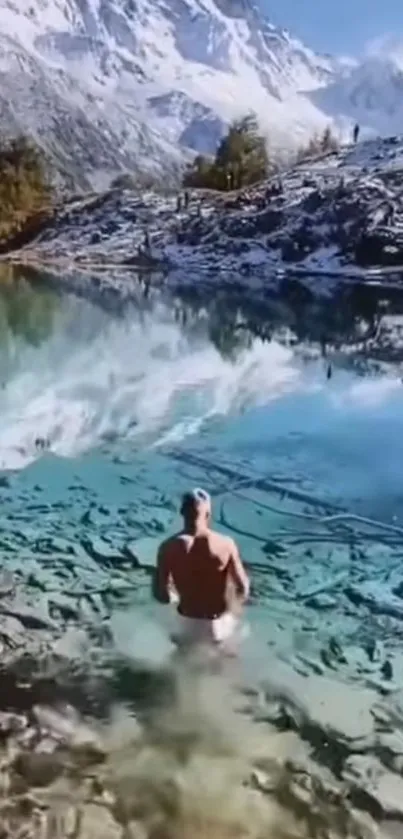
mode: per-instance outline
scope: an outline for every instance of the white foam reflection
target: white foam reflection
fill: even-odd
[[[3,387],[2,396],[0,440],[0,468],[20,468],[38,456],[38,442],[45,441],[54,453],[63,456],[73,456],[108,439],[139,439],[150,444],[177,441],[199,430],[207,419],[261,404],[301,385],[301,370],[291,350],[275,342],[264,343],[257,338],[233,360],[223,357],[207,337],[186,335],[162,307],[147,318],[138,319],[133,313],[124,321],[108,320],[90,334],[73,342],[70,333],[65,329],[38,348],[25,347],[19,351],[18,366]]]

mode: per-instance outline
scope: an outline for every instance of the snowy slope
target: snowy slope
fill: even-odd
[[[359,68],[314,53],[287,32],[269,24],[252,0],[0,0],[0,127],[3,133],[28,130],[45,146],[59,169],[65,170],[71,183],[105,185],[118,170],[130,169],[177,172],[184,159],[196,151],[212,151],[230,120],[252,109],[257,113],[272,146],[285,150],[300,143],[334,119],[343,131],[351,132],[351,123],[363,114],[354,94],[354,85],[359,86]],[[380,89],[380,107],[374,106],[371,120],[362,121],[372,129],[387,100]],[[400,93],[397,80],[385,80],[393,103]],[[388,133],[387,112],[381,122],[381,132]]]
[[[403,136],[381,140],[370,140],[295,166],[286,172],[252,188],[222,194],[206,191],[191,191],[189,207],[178,207],[176,193],[146,192],[116,189],[90,195],[60,206],[54,216],[19,249],[21,242],[13,242],[15,259],[22,260],[97,267],[125,266],[164,270],[166,276],[180,272],[186,284],[209,276],[211,283],[243,281],[250,290],[276,282],[277,272],[288,274],[297,271],[310,275],[332,276],[338,280],[341,276],[366,277],[369,271],[402,277],[403,261]]]
[[[340,124],[357,121],[366,135],[391,135],[400,133],[403,128],[403,61],[392,55],[388,56],[370,56],[352,69],[350,73],[338,79],[327,87],[312,93],[312,99],[324,113],[328,113],[330,118],[336,117]]]
[[[329,58],[317,56],[285,32],[271,26],[247,0],[80,0],[0,0],[0,115],[2,131],[27,128],[47,146],[59,164],[69,163],[71,173],[110,172],[126,167],[154,168],[163,161],[176,167],[184,149],[208,151],[214,147],[229,120],[253,108],[277,145],[289,144],[289,137],[303,138],[326,119],[301,91],[313,90],[333,79],[335,66]]]

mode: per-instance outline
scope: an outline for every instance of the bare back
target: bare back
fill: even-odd
[[[241,598],[247,597],[249,585],[247,576],[242,564],[234,541],[228,537],[207,529],[202,534],[192,535],[182,533],[170,539],[161,546],[158,560],[160,583],[160,588],[166,586],[169,577],[179,596],[178,612],[186,617],[199,618],[214,618],[224,613],[231,605],[229,601],[233,598],[234,586]]]

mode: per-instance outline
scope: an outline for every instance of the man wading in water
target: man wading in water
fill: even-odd
[[[195,489],[183,495],[180,513],[184,520],[183,530],[160,545],[158,553],[157,566],[153,581],[153,596],[159,602],[165,604],[172,602],[172,588],[177,595],[180,626],[180,642],[185,643],[205,642],[221,645],[234,640],[243,604],[248,599],[250,584],[235,542],[230,538],[210,529],[211,511],[211,498],[203,489]]]

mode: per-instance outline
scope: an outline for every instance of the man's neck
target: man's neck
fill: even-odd
[[[207,524],[202,522],[194,521],[196,522],[185,522],[182,532],[186,535],[194,537],[205,535],[209,529]]]

